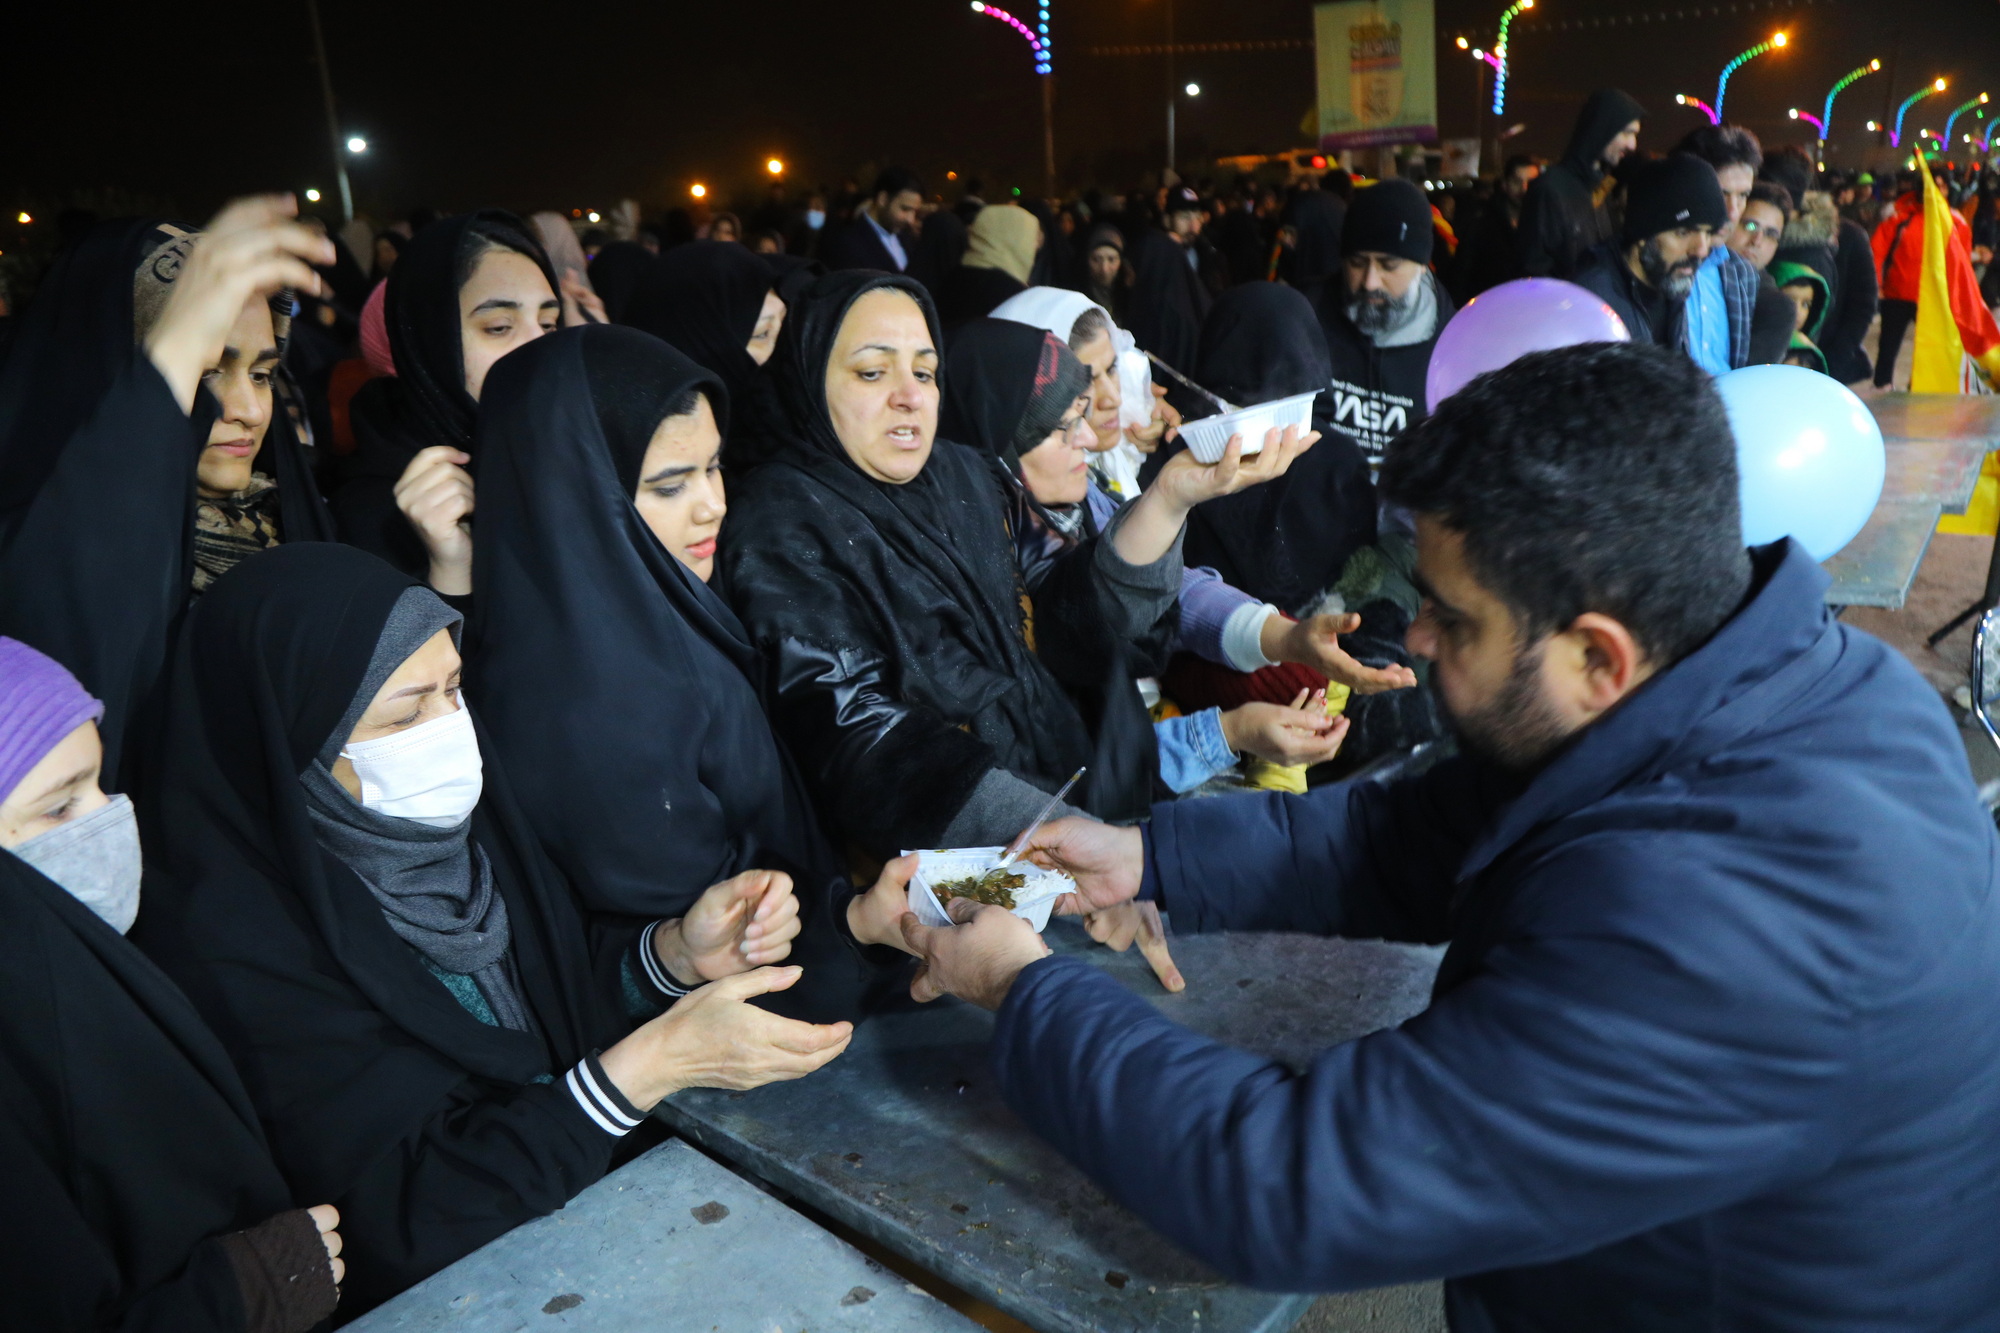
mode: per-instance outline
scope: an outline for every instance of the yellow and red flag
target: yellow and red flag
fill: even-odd
[[[1981,295],[1964,236],[1956,230],[1948,204],[1920,152],[1917,157],[1924,188],[1924,232],[1910,391],[1920,393],[1991,393],[2000,381],[2000,328]],[[1988,454],[1968,512],[1941,519],[1938,532],[1992,535],[2000,525],[2000,454]]]

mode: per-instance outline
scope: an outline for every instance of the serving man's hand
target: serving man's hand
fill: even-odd
[[[1070,911],[1096,911],[1116,907],[1137,898],[1144,870],[1144,842],[1139,829],[1118,827],[1087,818],[1073,816],[1051,821],[1036,829],[1024,854],[1034,864],[1066,874],[1078,885],[1078,894],[1065,897],[1069,903],[1080,897],[1082,901],[1070,907]]]
[[[909,950],[923,960],[911,983],[911,995],[921,1003],[949,993],[988,1010],[997,1010],[1021,970],[1051,952],[1029,923],[1002,907],[953,898],[946,909],[961,924],[951,927],[927,927],[911,912],[901,917],[901,928]]]

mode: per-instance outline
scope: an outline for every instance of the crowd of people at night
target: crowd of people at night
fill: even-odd
[[[1720,374],[1781,362],[1881,390],[1914,319],[1923,228],[1919,177],[1834,170],[1729,123],[1660,134],[1631,96],[1609,89],[1585,100],[1566,154],[1451,186],[1317,170],[1041,198],[904,171],[744,209],[312,217],[282,194],[239,198],[207,222],[62,216],[63,242],[0,327],[0,1323],[32,1329],[294,1333],[351,1319],[570,1198],[631,1156],[671,1094],[813,1077],[875,1016],[951,996],[996,1010],[992,1065],[1011,1107],[1124,1205],[1234,1281],[1311,1292],[1443,1278],[1454,1329],[1975,1329],[2000,1318],[2000,847],[1945,708],[1901,656],[1828,614],[1821,570],[1795,543],[1745,547]],[[951,928],[909,914],[912,849],[1009,845],[1082,770],[1028,854],[1076,882],[1061,910],[1180,990],[1172,930],[1292,931],[1450,945],[1427,1012],[1294,1069],[1202,1039],[1001,907],[955,904]],[[1569,280],[1616,311],[1631,340],[1534,352],[1434,404],[1425,383],[1438,336],[1467,301],[1523,276]],[[1199,458],[1183,432],[1219,412],[1313,393],[1311,419]],[[1994,174],[1938,167],[1979,263],[2000,243]]]

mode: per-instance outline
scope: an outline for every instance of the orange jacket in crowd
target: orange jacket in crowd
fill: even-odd
[[[1880,281],[1880,299],[1913,302],[1917,301],[1923,253],[1923,197],[1921,191],[1910,191],[1897,198],[1893,211],[1880,222],[1873,233],[1872,247]],[[1971,242],[1970,226],[1962,214],[1950,210],[1953,225],[1969,251]]]

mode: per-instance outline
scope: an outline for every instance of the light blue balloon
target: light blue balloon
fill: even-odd
[[[1819,562],[1844,548],[1864,527],[1880,499],[1886,474],[1886,452],[1878,424],[1859,398],[1839,382],[1803,366],[1773,365],[1742,368],[1721,376],[1715,383],[1725,403],[1737,448],[1744,539],[1747,545],[1760,545],[1790,535]]]

